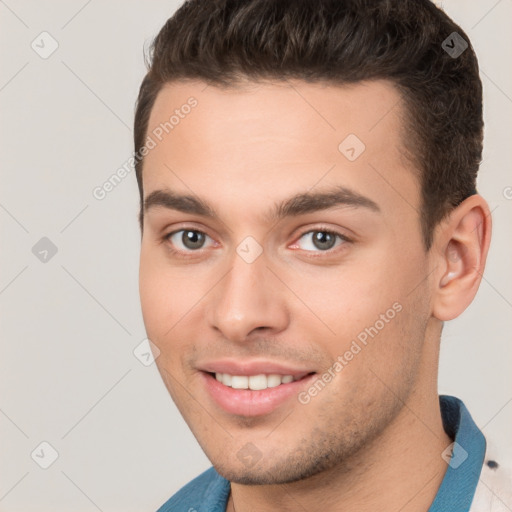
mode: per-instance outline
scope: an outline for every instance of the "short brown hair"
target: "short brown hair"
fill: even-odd
[[[407,119],[404,128],[408,135],[404,145],[420,174],[422,196],[421,219],[425,248],[430,249],[434,227],[459,203],[476,192],[476,178],[481,159],[483,134],[482,91],[477,59],[467,35],[441,10],[428,0],[190,0],[185,2],[165,24],[151,45],[148,71],[141,85],[137,101],[134,128],[135,152],[139,152],[145,142],[151,110],[157,95],[165,83],[195,78],[220,87],[233,86],[244,80],[275,80],[300,79],[308,82],[351,83],[374,79],[388,79],[400,92],[407,110]],[[143,230],[143,160],[139,159],[135,165],[140,195],[140,226]],[[464,51],[459,55],[448,52],[457,43]]]

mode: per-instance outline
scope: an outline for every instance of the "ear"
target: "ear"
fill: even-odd
[[[433,316],[442,321],[446,321],[456,318],[467,308],[472,301],[479,287],[483,274],[491,237],[491,213],[487,203],[483,197],[477,194],[466,199],[450,213],[448,217],[439,224],[434,234],[432,257],[432,263],[435,268],[432,295]]]

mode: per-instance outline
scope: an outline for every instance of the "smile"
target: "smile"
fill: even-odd
[[[302,379],[306,374],[296,376],[290,375],[268,374],[261,374],[249,376],[243,375],[233,375],[226,373],[217,373],[215,375],[216,380],[220,382],[225,386],[237,389],[264,390],[268,388],[272,388],[298,380]]]

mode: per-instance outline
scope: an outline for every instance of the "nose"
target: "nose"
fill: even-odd
[[[221,332],[225,339],[235,342],[245,342],[254,331],[265,331],[270,335],[274,335],[286,328],[289,322],[289,314],[282,284],[267,266],[267,261],[263,254],[250,264],[235,253],[232,259],[231,269],[221,280],[210,294],[207,313],[208,320],[212,328]]]

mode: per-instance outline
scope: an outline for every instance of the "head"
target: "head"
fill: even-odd
[[[429,1],[322,0],[286,2],[275,0],[239,1],[187,1],[165,24],[153,44],[149,70],[141,85],[135,119],[136,172],[141,198],[140,223],[142,238],[140,273],[141,304],[148,336],[161,352],[156,363],[170,393],[201,446],[221,474],[234,481],[249,483],[277,483],[297,480],[350,461],[396,424],[406,403],[419,408],[437,401],[436,380],[440,333],[443,322],[459,315],[471,303],[480,282],[490,238],[490,216],[486,202],[476,192],[476,177],[482,150],[482,94],[476,57],[470,45],[457,58],[447,52],[443,42],[455,32],[469,44],[467,34]],[[296,379],[251,402],[246,392],[221,389],[213,375],[291,374]]]

